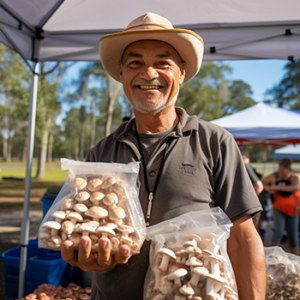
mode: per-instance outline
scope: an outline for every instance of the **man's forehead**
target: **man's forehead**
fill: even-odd
[[[182,61],[180,56],[176,50],[169,44],[162,41],[152,40],[142,40],[133,43],[127,46],[124,51],[122,57],[122,61],[125,57],[126,60],[129,57],[143,57],[146,51],[148,55],[150,53],[157,57],[162,58],[166,58],[170,57],[171,58],[178,59]]]

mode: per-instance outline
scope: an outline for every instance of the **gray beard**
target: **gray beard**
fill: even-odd
[[[140,106],[140,103],[137,101],[133,100],[133,104],[134,104],[136,110],[142,113],[158,113],[162,111],[172,105],[176,103],[179,92],[179,88],[178,91],[171,101],[172,102],[167,103],[167,100],[165,100],[157,106],[149,104],[145,107],[146,106]]]

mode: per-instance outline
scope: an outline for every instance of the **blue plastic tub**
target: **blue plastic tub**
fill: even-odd
[[[54,199],[49,199],[42,196],[41,199],[42,204],[43,202],[43,217],[44,217],[50,208],[54,201]]]
[[[73,273],[73,267],[63,260],[59,251],[55,251],[51,250],[38,248],[38,240],[29,241],[27,253],[27,260],[25,276],[24,296],[25,296],[32,292],[39,285],[45,283],[52,284],[56,286],[59,285],[67,286],[71,281]],[[2,253],[1,257],[5,266],[5,295],[7,300],[18,298],[18,293],[19,271],[21,246],[18,246]]]

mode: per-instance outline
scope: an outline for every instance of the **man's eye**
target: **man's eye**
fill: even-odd
[[[169,66],[170,64],[166,61],[161,61],[163,62],[159,62],[158,65],[161,66]]]
[[[127,65],[134,65],[132,66],[136,65],[139,65],[141,63],[138,61],[132,61]]]

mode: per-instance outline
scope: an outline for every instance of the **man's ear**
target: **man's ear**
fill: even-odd
[[[123,65],[121,61],[119,64],[120,68],[119,73],[120,78],[120,82],[123,83],[122,77],[123,73]]]
[[[183,83],[185,76],[185,62],[182,62],[180,68],[179,84],[181,85]]]

